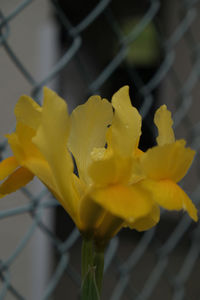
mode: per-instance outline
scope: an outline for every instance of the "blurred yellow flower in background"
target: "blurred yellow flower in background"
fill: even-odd
[[[158,129],[157,145],[144,153],[138,148],[141,132],[141,115],[131,104],[129,96],[129,89],[126,85],[113,95],[111,103],[99,96],[91,96],[86,103],[79,106],[69,116],[66,102],[50,89],[44,87],[44,99],[42,108],[28,96],[22,96],[16,104],[15,111],[17,123],[15,132],[7,135],[8,141],[13,152],[13,156],[6,159],[0,163],[0,180],[5,180],[0,186],[0,197],[13,192],[25,185],[36,175],[49,189],[69,214],[83,235],[87,236],[105,243],[123,227],[126,226],[141,231],[149,229],[158,223],[160,216],[160,206],[170,210],[186,210],[192,219],[197,221],[197,211],[187,194],[176,184],[184,177],[192,162],[195,152],[189,148],[185,148],[185,140],[175,140],[172,124],[171,114],[163,104],[156,112],[154,121]],[[78,176],[74,172],[74,160],[78,171]]]

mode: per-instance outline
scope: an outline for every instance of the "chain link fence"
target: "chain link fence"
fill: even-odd
[[[196,158],[188,176],[182,184],[198,207],[200,192],[200,175],[198,166],[200,142],[199,136],[200,130],[199,108],[200,46],[199,28],[200,24],[200,4],[198,0],[166,1],[157,0],[135,1],[102,0],[98,1],[59,1],[53,0],[48,2],[57,32],[56,40],[58,51],[56,61],[44,77],[39,80],[32,72],[16,49],[14,44],[10,45],[10,39],[15,32],[12,27],[12,22],[31,8],[35,1],[17,1],[17,6],[11,5],[10,13],[4,13],[4,3],[0,1],[0,48],[9,58],[10,63],[14,64],[18,73],[28,82],[30,95],[40,102],[42,87],[50,84],[56,77],[56,88],[63,97],[74,101],[69,103],[70,109],[82,102],[90,95],[96,93],[108,98],[124,84],[130,84],[132,101],[139,109],[144,118],[142,148],[146,149],[154,144],[153,113],[160,104],[166,103],[173,113],[177,137],[186,138],[190,146],[197,151]],[[14,299],[25,300],[30,298],[43,300],[48,299],[78,299],[80,284],[80,236],[58,204],[44,187],[37,184],[28,186],[17,193],[18,202],[13,201],[8,208],[2,204],[0,205],[1,247],[9,244],[9,235],[3,233],[8,220],[15,231],[15,220],[27,216],[29,224],[25,231],[23,223],[19,238],[8,251],[0,252],[0,299]],[[185,215],[163,212],[159,226],[145,233],[124,230],[110,242],[106,254],[103,299],[120,300],[148,300],[158,299],[169,300],[198,300],[200,292],[199,284],[200,272],[200,223],[195,224]],[[43,257],[50,256],[45,262],[37,263],[37,255],[29,258],[38,268],[37,273],[43,273],[42,269],[48,265],[47,280],[39,297],[26,295],[22,286],[16,283],[15,278],[21,277],[21,282],[25,281],[25,275],[19,271],[26,262],[26,251],[32,251],[33,243],[43,243],[34,239],[37,231],[42,232],[42,237],[48,241],[47,253]],[[1,158],[10,154],[5,140],[0,143]],[[40,283],[37,278],[29,283],[34,287],[33,296]],[[12,90],[12,83],[7,87]],[[1,106],[6,105],[1,99]],[[37,12],[34,17],[37,23]],[[41,248],[36,254],[40,255]],[[4,71],[0,69],[2,77]],[[18,267],[14,268],[19,260]]]

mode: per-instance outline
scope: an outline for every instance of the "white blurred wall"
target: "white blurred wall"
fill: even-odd
[[[49,1],[42,0],[32,1],[32,2],[9,23],[10,29],[10,33],[7,41],[15,52],[23,62],[32,75],[38,80],[44,78],[48,73],[48,71],[54,62],[54,56],[55,46],[53,42],[55,31]],[[49,254],[48,247],[48,241],[43,233],[37,230],[24,250],[19,255],[10,269],[11,281],[14,287],[27,299],[33,300],[40,299],[41,292],[44,288],[47,279]],[[30,94],[31,86],[13,63],[1,45],[0,45],[0,141],[2,141],[2,136],[12,130],[15,124],[14,107],[21,94]],[[18,244],[32,224],[32,219],[28,213],[11,217],[0,220],[0,259],[5,260],[9,258]],[[20,192],[17,192],[0,200],[0,211],[1,211],[28,204],[29,200]],[[0,8],[4,15],[8,16],[22,1],[13,0],[9,1],[5,0],[0,0]],[[43,186],[36,181],[30,184],[30,188],[36,195]],[[9,300],[16,299],[8,292],[5,299]],[[49,222],[49,214],[44,215],[45,222]],[[2,286],[1,281],[0,284],[0,293]]]

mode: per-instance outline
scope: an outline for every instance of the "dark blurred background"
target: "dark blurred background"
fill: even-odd
[[[71,109],[78,104],[82,103],[92,94],[98,94],[110,100],[115,91],[124,85],[129,85],[132,103],[140,110],[143,116],[142,135],[139,147],[144,151],[155,144],[156,131],[152,121],[156,108],[163,102],[162,95],[172,112],[188,95],[182,94],[184,82],[194,66],[192,60],[196,46],[199,42],[199,35],[197,31],[198,23],[192,22],[192,13],[190,19],[187,11],[190,7],[189,2],[185,1],[185,7],[182,1],[132,1],[128,0],[120,1],[104,1],[103,13],[101,13],[92,20],[92,16],[101,9],[99,1],[53,1],[59,7],[66,22],[57,14],[55,15],[59,28],[59,41],[62,56],[78,36],[81,40],[81,47],[69,65],[59,73],[59,87],[66,99],[76,99],[72,104]],[[120,274],[120,263],[127,259],[131,252],[137,248],[138,242],[145,238],[143,233],[132,232],[127,229],[120,233],[120,244],[117,254],[105,278],[104,299],[108,299],[113,294],[112,299],[160,299],[172,299],[173,290],[177,283],[171,279],[175,278],[188,250],[191,232],[194,228],[194,224],[189,229],[183,240],[178,244],[171,257],[171,262],[167,263],[165,256],[160,255],[157,270],[154,266],[159,250],[167,241],[176,227],[181,215],[174,212],[172,216],[165,213],[156,229],[151,245],[133,270],[128,276],[130,283],[120,297],[117,293],[112,292],[120,277],[123,285],[123,275],[126,279],[126,274]],[[58,206],[56,214],[56,234],[64,241],[73,228],[73,224],[62,208]],[[153,278],[152,281],[152,296],[139,296],[145,281],[157,273],[157,286],[153,287]],[[198,288],[190,279],[188,285],[188,299],[198,299]],[[58,298],[70,288],[64,280],[56,294]],[[164,266],[166,262],[166,269],[162,277],[162,259]],[[191,65],[185,65],[186,60],[191,60]],[[188,44],[189,39],[193,40],[193,46]],[[73,258],[77,261],[79,251]],[[180,126],[178,130],[182,133],[184,129]],[[68,218],[68,226],[63,226]],[[119,271],[118,275],[114,276],[116,269]],[[187,52],[190,47],[190,56]],[[189,21],[193,24],[191,29]],[[185,73],[185,78],[181,75]]]

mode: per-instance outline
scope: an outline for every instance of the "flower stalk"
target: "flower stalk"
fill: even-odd
[[[81,296],[81,300],[100,300],[101,291],[102,287],[103,274],[104,266],[104,250],[96,248],[93,243],[93,240],[90,240],[83,238],[82,247],[82,283]]]
[[[82,275],[82,281],[83,281],[85,277],[88,272],[89,268],[92,266],[93,262],[93,244],[92,240],[87,239],[83,238],[82,247],[82,259],[81,263],[82,263],[81,269]]]
[[[99,251],[98,249],[95,251],[94,258],[95,273],[95,277],[98,290],[100,295],[101,295],[102,285],[103,278],[104,264],[104,251],[102,250]]]

